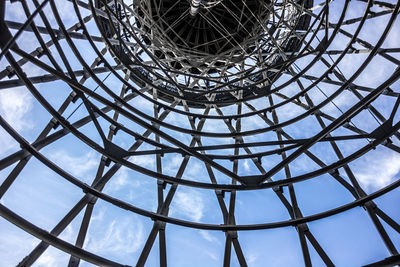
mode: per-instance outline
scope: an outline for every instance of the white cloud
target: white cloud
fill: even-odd
[[[155,164],[155,157],[151,155],[143,155],[141,156],[136,156],[132,157],[130,161],[133,163],[142,167],[149,168],[154,168]]]
[[[34,265],[35,266],[45,266],[43,267],[52,266],[63,266],[67,263],[65,261],[69,259],[69,255],[68,255],[64,252],[58,249],[53,247],[49,247],[37,260]],[[72,244],[74,244],[74,238],[76,230],[70,225],[66,226],[68,227],[62,232],[62,234],[58,237]]]
[[[216,243],[220,244],[220,242],[216,237],[211,234],[210,233],[210,232],[203,230],[199,230],[201,236],[206,240],[212,243]]]
[[[249,162],[251,160],[248,159],[243,160],[245,161],[241,161],[243,162],[243,166],[246,171],[250,171],[250,167]]]
[[[116,253],[119,255],[123,255],[130,254],[139,250],[142,246],[144,242],[144,226],[140,221],[126,218],[120,219],[119,217],[117,220],[113,220],[109,223],[107,225],[103,234],[98,233],[91,235],[89,230],[89,232],[85,246],[89,251],[96,253]],[[101,220],[103,223],[105,222]]]
[[[172,156],[168,156],[163,159],[163,173],[169,175],[175,175],[181,164],[184,159],[185,158],[178,154],[176,154]]]
[[[28,249],[33,249],[35,245],[39,242],[39,240],[17,228],[8,223],[5,223],[5,219],[0,219],[0,254],[2,255],[0,259],[0,266],[15,266],[20,261],[29,253]]]
[[[33,101],[32,97],[27,90],[22,87],[18,87],[11,89],[0,90],[0,113],[7,122],[10,123],[13,128],[18,131],[28,130],[32,128],[33,124],[25,116],[31,111],[32,107]],[[4,154],[11,149],[15,149],[17,147],[17,143],[13,141],[13,138],[5,132],[5,130],[1,128],[0,131],[0,154]]]
[[[0,266],[14,266],[20,262],[23,258],[29,254],[32,249],[40,242],[40,240],[7,223],[3,225],[4,221],[0,221],[0,253],[2,256],[0,259]],[[53,247],[49,247],[36,261],[33,266],[65,266],[65,259],[69,257],[66,253]],[[59,237],[60,238],[73,244],[76,231],[70,224]]]
[[[206,252],[209,257],[215,261],[219,261],[219,257],[215,254],[217,253],[212,252],[207,250]]]
[[[362,184],[368,188],[374,187],[375,188],[380,188],[387,185],[392,182],[395,177],[395,175],[399,173],[400,169],[400,155],[396,153],[384,152],[386,153],[379,153],[379,155],[367,155],[364,159],[361,167],[357,169],[356,173],[356,177]]]
[[[32,96],[28,92],[28,91],[21,87],[3,90],[0,91],[0,109],[2,114],[7,121],[11,123],[16,130],[20,130],[25,127],[33,127],[30,123],[24,120],[24,115],[29,112],[32,107]]]
[[[183,216],[188,218],[193,221],[199,222],[203,216],[204,210],[204,204],[201,194],[193,190],[189,190],[186,192],[180,191],[176,192],[173,203],[171,213],[176,213]]]
[[[128,170],[126,167],[122,167],[112,178],[108,184],[108,189],[113,192],[116,192],[122,189],[127,187],[129,184],[129,188],[137,188],[142,187],[141,190],[145,189],[143,187],[145,182],[135,179],[130,179]],[[132,201],[134,197],[134,193],[131,189],[129,192],[129,200]],[[148,182],[148,180],[145,181]]]
[[[80,176],[81,177],[86,175],[96,167],[99,163],[99,159],[93,151],[90,151],[86,153],[82,154],[78,156],[73,156],[69,154],[65,151],[56,151],[50,155],[51,160],[52,160],[61,167],[68,171],[72,174],[76,176]],[[92,177],[85,177],[88,178],[94,178]]]
[[[113,177],[109,183],[109,189],[112,191],[117,191],[119,190],[128,184],[129,184],[128,176],[128,172],[126,168],[121,168]]]
[[[35,265],[38,266],[59,266],[59,264],[57,264],[57,259],[53,254],[52,256],[51,252],[40,257],[37,261]]]
[[[248,264],[250,264],[254,263],[257,259],[258,258],[257,255],[253,254],[254,253],[250,253],[246,256],[246,260]]]

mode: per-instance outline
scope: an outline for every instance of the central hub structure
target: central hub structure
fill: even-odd
[[[198,13],[200,5],[200,3],[203,1],[197,0],[192,0],[191,2],[190,13],[193,17],[194,16]]]
[[[171,48],[175,50],[179,49],[181,56],[191,56],[196,55],[206,57],[229,54],[229,52],[235,51],[233,54],[237,55],[240,51],[244,52],[248,50],[246,42],[250,39],[258,36],[263,30],[263,23],[268,17],[270,6],[268,6],[268,1],[255,0],[243,1],[212,1],[190,0],[183,1],[165,0],[156,4],[152,1],[143,1],[137,8],[138,13],[141,17],[142,21],[138,21],[140,25],[147,35],[157,39],[163,46]],[[148,36],[145,40],[149,45],[151,41]],[[145,26],[150,24],[152,27]]]
[[[133,70],[133,79],[141,86],[151,83],[158,85],[157,91],[158,97],[168,102],[174,101],[176,97],[183,97],[189,106],[203,108],[211,97],[219,106],[235,104],[239,93],[242,100],[259,97],[268,93],[274,80],[278,79],[277,69],[286,68],[290,63],[290,57],[299,50],[302,44],[302,32],[309,27],[310,19],[302,10],[311,6],[313,0],[299,0],[294,2],[262,0],[237,1],[233,0],[134,0],[132,8],[122,10],[114,1],[96,1],[97,9],[105,9],[105,3],[114,11],[115,18],[111,21],[104,16],[100,16],[98,25],[104,37],[108,39],[113,39],[118,42],[109,46],[118,62],[128,65],[140,65]],[[118,20],[124,20],[124,24],[115,25]],[[222,88],[221,83],[227,84]],[[206,94],[213,91],[213,95]]]

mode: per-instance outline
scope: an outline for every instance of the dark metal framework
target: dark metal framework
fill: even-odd
[[[166,226],[172,224],[199,229],[224,231],[226,238],[223,265],[230,267],[232,248],[241,266],[247,266],[246,256],[239,241],[240,231],[292,227],[297,230],[305,266],[311,266],[310,246],[327,266],[334,266],[336,259],[330,258],[307,224],[360,206],[364,208],[391,256],[370,266],[393,265],[400,262],[398,249],[383,224],[400,234],[400,225],[373,201],[400,186],[399,179],[371,193],[365,191],[350,164],[378,146],[400,153],[398,109],[400,102],[399,86],[400,68],[400,41],[394,47],[384,43],[391,32],[398,31],[399,1],[311,1],[307,0],[237,1],[172,1],[72,0],[74,25],[68,26],[64,24],[55,0],[1,2],[0,47],[0,60],[8,64],[0,73],[0,91],[24,85],[52,118],[36,139],[31,143],[14,129],[12,123],[0,117],[0,125],[20,144],[21,149],[0,160],[0,170],[13,166],[0,186],[0,197],[4,196],[31,159],[36,158],[45,166],[83,191],[83,196],[51,230],[44,231],[0,203],[0,216],[43,241],[20,262],[18,266],[31,266],[50,245],[71,254],[69,266],[78,266],[81,259],[101,266],[118,266],[123,265],[82,249],[96,203],[99,198],[121,209],[153,219],[153,227],[135,264],[143,267],[158,235],[160,266],[167,266]],[[39,150],[59,141],[71,134],[95,151],[102,154],[97,173],[91,184],[87,184],[58,166]],[[169,216],[169,209],[178,186],[214,190],[222,216],[221,224],[199,223]],[[103,189],[122,166],[143,174],[156,182],[158,205],[156,211],[147,210],[104,193]],[[236,195],[249,190],[273,190],[290,217],[286,220],[253,224],[236,224]],[[295,190],[296,185],[304,180],[333,179],[353,197],[353,201],[317,214],[303,215]],[[54,107],[38,88],[38,84],[61,82],[70,87],[70,93],[60,107]],[[356,79],[367,69],[376,64],[377,57],[392,71],[384,77],[377,77],[379,84],[372,86]],[[58,237],[83,209],[84,215],[74,244],[67,243]],[[190,159],[201,162],[208,175],[209,182],[183,177]],[[182,161],[175,175],[164,174],[162,166],[163,158],[167,154],[182,155]],[[152,154],[156,160],[155,168],[147,168],[134,163],[130,158]],[[361,34],[371,28],[371,20],[385,18],[384,30],[377,36]],[[297,158],[303,157],[315,162],[315,168],[305,171],[292,170]],[[23,6],[25,20],[7,21],[7,11],[17,5]],[[292,127],[303,127],[306,119],[312,119],[312,135],[290,134]],[[32,36],[38,45],[34,51],[28,51],[18,42],[23,35]],[[75,122],[65,112],[76,105],[88,114]],[[258,173],[244,175],[239,172],[240,163],[247,160],[253,164]],[[153,106],[153,114],[129,103],[136,97]],[[357,56],[362,60],[350,73],[341,70]],[[28,76],[24,68],[27,64],[41,70],[42,75]],[[132,146],[124,146],[114,141],[121,135],[130,136]],[[387,98],[390,112],[382,113],[375,103]],[[357,126],[359,118],[371,120],[372,130]],[[189,124],[174,123],[166,119],[172,116],[183,116]],[[354,100],[350,106],[341,106],[338,99],[344,95]],[[328,160],[315,151],[327,147],[332,151]],[[113,77],[121,86],[120,91],[106,84]],[[92,125],[98,139],[80,129]],[[209,121],[223,128],[212,130],[206,126]],[[283,113],[287,107],[297,110],[291,116]],[[85,49],[96,55],[89,61],[85,54]],[[97,33],[88,28],[90,23],[96,23]],[[336,111],[331,113],[326,111],[330,104]],[[257,121],[254,127],[248,127],[253,118]],[[349,18],[349,9],[358,15]],[[271,159],[272,167],[266,167],[266,161]],[[83,17],[82,10],[90,11],[89,15]],[[351,8],[354,3],[364,8]],[[222,182],[221,176],[232,182]],[[145,145],[151,149],[139,149]]]

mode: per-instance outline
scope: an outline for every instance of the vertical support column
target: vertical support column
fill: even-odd
[[[5,19],[4,20],[5,16],[5,1],[2,1],[0,4],[0,24],[3,24]]]
[[[12,36],[6,24],[5,23],[5,17],[6,1],[0,1],[0,47],[2,47],[3,48],[12,37]]]

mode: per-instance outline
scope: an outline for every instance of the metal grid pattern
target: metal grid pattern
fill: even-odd
[[[334,266],[335,262],[308,225],[359,207],[364,209],[390,256],[370,266],[399,264],[398,248],[387,229],[400,234],[400,224],[374,201],[400,186],[400,180],[396,179],[375,190],[365,190],[351,164],[376,149],[400,153],[399,132],[399,42],[384,43],[391,34],[399,30],[398,18],[400,2],[363,0],[355,1],[199,1],[133,1],[109,0],[69,1],[73,11],[69,16],[75,23],[67,25],[56,0],[2,2],[0,31],[1,59],[0,86],[1,91],[23,85],[43,108],[50,118],[36,138],[26,138],[13,127],[13,122],[0,117],[0,125],[20,145],[20,149],[0,159],[0,167],[7,172],[0,186],[0,197],[5,197],[31,160],[38,160],[44,167],[83,191],[81,197],[52,229],[43,229],[0,203],[0,216],[42,241],[26,257],[20,260],[19,266],[31,266],[51,245],[71,255],[68,266],[78,266],[82,260],[101,266],[120,266],[124,265],[83,248],[95,206],[100,199],[116,208],[151,219],[152,227],[137,259],[131,265],[144,266],[157,238],[160,266],[167,266],[168,237],[166,233],[169,225],[225,232],[223,266],[230,266],[234,256],[242,267],[249,264],[240,239],[242,232],[290,227],[296,230],[305,266],[312,266],[311,248],[326,266]],[[55,143],[61,143],[71,135],[82,144],[101,155],[95,176],[88,182],[57,165],[49,155],[41,151]],[[182,187],[213,192],[218,204],[219,223],[199,222],[170,215],[170,207],[178,190]],[[156,208],[148,209],[102,191],[122,167],[132,170],[151,180],[157,193]],[[247,192],[274,192],[287,214],[287,219],[242,223],[235,212],[238,195]],[[306,182],[331,179],[353,199],[317,213],[303,213],[296,187]],[[69,95],[55,105],[40,88],[40,84],[68,87]],[[80,226],[73,245],[58,237],[81,212]],[[372,85],[359,77],[378,70],[381,61],[387,75],[377,75]],[[237,26],[237,35],[223,27],[224,17],[214,18],[223,11]],[[9,20],[6,13],[17,6],[23,10],[24,20]],[[181,159],[174,173],[167,171],[166,158],[179,155]],[[202,167],[201,177],[187,175],[189,162],[196,162]],[[378,18],[385,18],[379,35],[368,34]],[[150,155],[156,162],[151,166],[138,164],[134,159]],[[36,49],[25,48],[23,36],[28,36]],[[191,19],[195,22],[182,26],[179,22]],[[245,172],[242,167],[244,163],[254,165]],[[200,25],[208,23],[209,36]],[[302,160],[311,166],[297,168]],[[205,40],[216,33],[220,34],[213,40]]]

